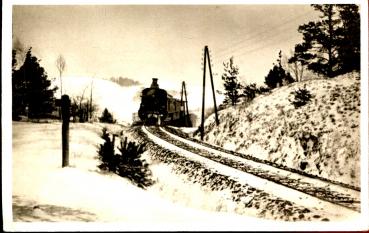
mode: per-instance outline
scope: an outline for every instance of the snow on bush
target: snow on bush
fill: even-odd
[[[116,135],[108,133],[106,128],[103,128],[101,138],[104,139],[104,143],[100,145],[99,151],[98,152],[101,163],[98,167],[103,170],[115,173],[122,177],[128,178],[130,180],[140,188],[145,188],[153,184],[151,177],[151,173],[148,163],[140,157],[146,149],[144,144],[137,144],[131,141],[128,141],[126,136],[124,139],[120,138],[120,145],[118,148],[119,153],[115,153],[115,141]]]

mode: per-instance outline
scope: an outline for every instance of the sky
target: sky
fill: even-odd
[[[221,76],[223,72],[223,63],[233,56],[235,63],[239,68],[241,82],[263,84],[266,75],[276,61],[279,50],[288,56],[296,44],[302,42],[302,36],[297,30],[299,25],[319,19],[319,15],[309,4],[289,5],[259,5],[243,4],[213,5],[183,5],[25,5],[13,5],[12,21],[13,39],[18,39],[26,49],[31,46],[33,54],[39,58],[49,77],[54,78],[59,77],[55,62],[59,54],[66,59],[66,69],[63,76],[84,76],[106,78],[122,76],[136,80],[148,85],[154,77],[159,79],[159,83],[164,82],[178,83],[179,90],[182,81],[186,82],[189,89],[194,85],[201,85],[203,74],[202,66],[204,45],[209,47],[212,63],[212,69],[216,89],[222,89]],[[207,73],[207,80],[211,76]]]

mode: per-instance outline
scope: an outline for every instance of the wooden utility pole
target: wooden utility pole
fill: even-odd
[[[63,95],[61,98],[62,121],[62,167],[70,166],[69,165],[69,132],[70,104],[70,100],[68,95]]]
[[[216,124],[219,125],[219,121],[218,117],[216,101],[214,86],[213,81],[212,71],[211,69],[210,58],[208,49],[206,49],[208,60],[209,69],[210,75],[211,84],[213,97],[214,108],[216,120]]]
[[[186,118],[185,118],[187,122],[186,125],[187,126],[188,126],[192,127],[192,123],[190,117],[188,108],[188,104],[187,95],[185,82],[183,82],[183,86],[185,98],[185,102],[186,106],[185,104],[186,108],[185,106],[186,114]]]
[[[203,69],[203,87],[202,104],[202,114],[200,130],[201,132],[201,140],[203,140],[204,134],[204,119],[205,101],[205,88],[206,66],[206,59],[207,51],[206,53],[207,47],[206,45],[204,51]]]
[[[180,104],[181,102],[180,117],[181,119],[185,119],[185,108],[183,100],[183,93],[184,95],[183,90],[183,86],[184,80],[182,83],[181,93],[181,97]]]
[[[184,80],[182,83],[181,96],[181,118],[184,119],[184,126],[192,126],[191,122],[190,122],[188,106],[188,102],[187,98],[186,87]],[[183,99],[184,96],[184,101]]]
[[[91,82],[90,95],[90,99],[88,107],[89,108],[88,111],[88,117],[87,119],[88,121],[92,119],[92,93],[93,83],[93,79]]]
[[[204,123],[205,99],[205,90],[206,70],[206,61],[208,61],[209,70],[210,74],[210,77],[213,95],[214,108],[216,120],[216,124],[219,125],[219,121],[218,116],[216,103],[214,86],[213,81],[213,79],[209,55],[208,47],[206,46],[205,45],[204,51],[203,70],[203,87],[202,106],[202,114],[200,130],[201,132],[201,140],[203,140],[204,134]]]

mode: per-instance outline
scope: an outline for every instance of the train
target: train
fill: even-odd
[[[141,101],[140,106],[138,112],[138,116],[142,123],[146,125],[170,125],[185,126],[186,124],[188,115],[186,115],[184,106],[187,104],[169,94],[166,90],[159,88],[158,79],[153,77],[151,86],[142,90],[141,95]]]

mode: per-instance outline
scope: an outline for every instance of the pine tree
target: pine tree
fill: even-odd
[[[271,89],[285,85],[291,83],[295,81],[289,72],[286,72],[284,68],[282,67],[281,60],[282,56],[282,52],[280,50],[279,55],[277,60],[278,64],[273,64],[273,68],[269,71],[268,75],[265,78],[265,84]]]
[[[103,130],[101,137],[104,141],[104,143],[100,145],[98,153],[101,163],[97,166],[102,170],[112,172],[122,177],[126,177],[139,187],[145,188],[155,183],[151,178],[152,173],[147,162],[140,157],[146,151],[145,144],[137,144],[134,142],[128,142],[127,137],[122,140],[118,149],[120,153],[115,154],[114,143],[115,145],[115,135],[114,134],[111,141],[110,136],[105,127]]]
[[[15,118],[21,114],[24,114],[31,118],[36,118],[45,117],[54,110],[54,94],[57,88],[50,89],[51,83],[43,67],[41,67],[39,63],[41,61],[32,55],[31,47],[26,54],[23,65],[17,70],[13,70],[12,84],[13,96],[13,118]]]
[[[320,5],[316,4],[312,4],[313,8],[321,13],[321,20],[316,22],[310,22],[299,27],[298,31],[303,34],[303,42],[295,46],[295,54],[289,61],[299,61],[309,69],[316,73],[324,75],[331,78],[344,73],[359,69],[360,65],[360,17],[357,5],[340,5],[326,4]]]
[[[305,83],[304,88],[300,88],[296,90],[296,91],[292,93],[294,97],[294,99],[292,100],[288,100],[295,106],[293,107],[298,108],[307,104],[311,99],[313,97],[309,90],[306,89],[306,85]]]
[[[113,140],[111,140],[106,128],[103,128],[101,137],[104,141],[104,143],[99,145],[101,146],[100,147],[98,152],[101,163],[98,167],[103,170],[114,172],[116,172],[118,163],[117,158],[115,155],[114,148],[114,137],[113,135]]]
[[[237,102],[240,96],[239,92],[242,87],[238,80],[239,68],[233,64],[233,57],[231,57],[229,62],[225,63],[223,63],[224,67],[224,72],[222,76],[222,80],[224,81],[224,85],[226,97],[226,100],[230,100],[232,105],[234,106]]]
[[[342,36],[338,43],[339,43],[338,51],[339,57],[338,56],[341,72],[341,73],[345,73],[350,72],[355,70],[358,71],[360,70],[360,21],[359,6],[352,4],[341,4],[337,6],[342,22],[342,26],[340,32]]]
[[[144,144],[137,144],[133,142],[128,142],[126,136],[121,142],[120,147],[118,148],[120,152],[118,169],[117,172],[121,177],[126,177],[135,183],[139,187],[144,188],[153,184],[153,180],[151,178],[152,174],[149,168],[148,164],[145,160],[141,158],[142,153],[146,150]]]
[[[100,122],[111,123],[115,123],[116,121],[113,117],[113,115],[109,112],[107,108],[105,108],[100,118],[99,117]]]
[[[339,36],[337,30],[340,21],[337,17],[337,14],[334,8],[334,5],[321,5],[313,4],[313,9],[322,12],[321,21],[315,22],[310,22],[299,27],[298,31],[303,34],[304,43],[295,46],[295,54],[300,61],[304,61],[308,65],[307,67],[313,71],[333,78],[336,75],[334,71],[338,70],[337,45]]]
[[[255,98],[257,93],[258,93],[258,89],[256,85],[256,83],[252,83],[250,84],[245,86],[244,89],[243,93],[245,97],[248,102],[254,99]]]

